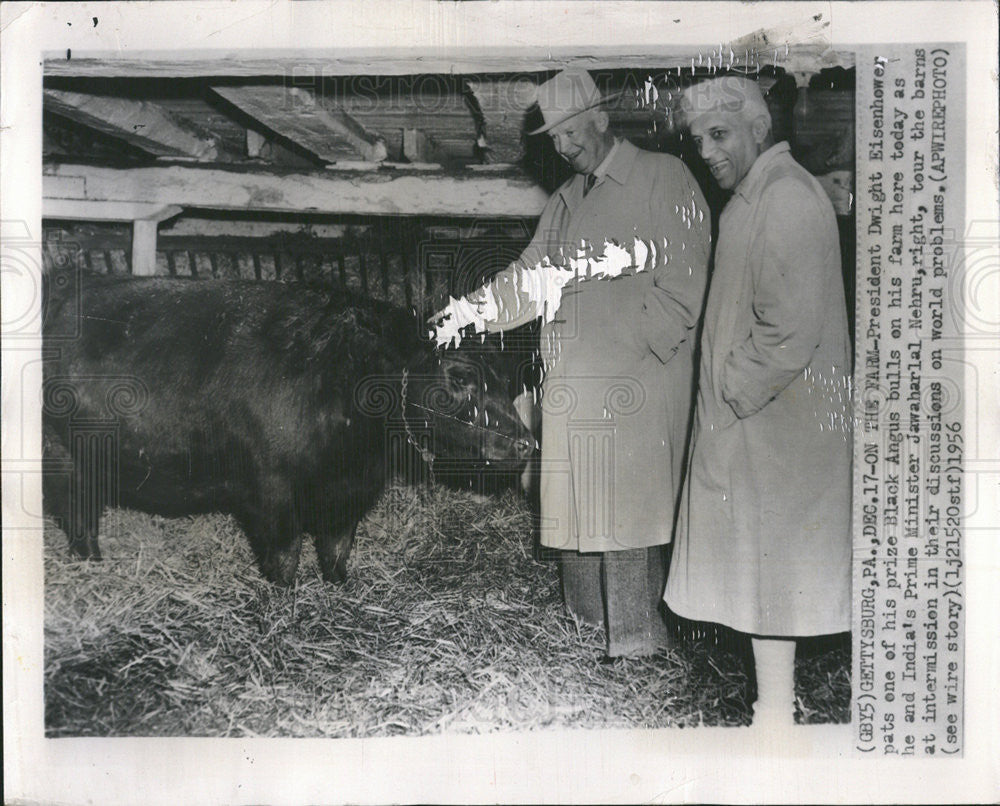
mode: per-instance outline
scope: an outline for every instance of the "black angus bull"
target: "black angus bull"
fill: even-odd
[[[386,460],[387,430],[404,431],[411,445],[430,436],[432,453],[519,465],[535,444],[513,410],[508,382],[494,371],[485,353],[466,350],[433,351],[416,318],[390,305],[346,293],[285,284],[228,281],[86,277],[79,282],[49,282],[44,318],[45,362],[43,393],[45,510],[66,530],[72,552],[84,558],[100,559],[97,535],[103,507],[114,504],[168,516],[215,511],[232,513],[248,537],[267,579],[290,585],[297,568],[303,531],[313,535],[324,579],[342,582],[356,526],[378,497],[392,468]]]

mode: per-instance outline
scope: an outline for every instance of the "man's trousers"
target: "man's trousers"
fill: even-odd
[[[669,545],[611,552],[583,553],[571,551],[560,552],[560,564],[564,602],[568,610],[583,622],[596,626],[604,626],[607,639],[607,653],[609,657],[650,655],[672,643],[662,616],[662,599],[666,578],[666,556]]]

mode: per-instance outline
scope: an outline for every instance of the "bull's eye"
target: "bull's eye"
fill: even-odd
[[[466,368],[455,368],[449,374],[449,380],[457,386],[465,388],[472,388],[476,386],[477,382],[477,377],[475,372]]]

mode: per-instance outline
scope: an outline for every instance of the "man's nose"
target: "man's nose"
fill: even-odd
[[[702,159],[707,161],[708,157],[714,150],[714,144],[709,140],[703,140],[698,145],[699,154]]]

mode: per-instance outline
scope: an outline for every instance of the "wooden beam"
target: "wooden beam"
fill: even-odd
[[[407,128],[403,130],[403,156],[412,163],[440,163],[437,145],[433,138],[420,129]]]
[[[402,171],[408,173],[419,171],[426,171],[439,173],[445,170],[444,166],[439,163],[405,162],[391,162],[387,161],[378,163],[359,161],[344,161],[334,165],[326,166],[326,170],[343,175],[352,171],[366,172],[383,171],[383,175],[388,175],[388,171]],[[461,166],[468,169],[473,166]]]
[[[360,121],[345,110],[336,108],[324,108],[325,113],[328,117],[326,121],[334,127],[339,127],[349,137],[354,139],[356,148],[362,153],[365,159],[374,162],[382,162],[388,158],[385,139],[380,135],[367,129]]]
[[[807,87],[810,78],[824,68],[836,66],[848,67],[853,65],[853,57],[848,64],[844,60],[844,55],[831,49],[829,40],[830,22],[816,17],[806,21],[759,29],[732,41],[728,48],[718,48],[723,65],[729,59],[741,57],[745,54],[756,54],[761,66],[770,65],[780,66],[795,78],[798,87]]]
[[[102,221],[126,221],[145,220],[160,222],[182,213],[182,207],[154,202],[128,201],[98,201],[76,198],[47,198],[43,199],[42,217],[56,219]],[[56,192],[66,193],[65,189]]]
[[[164,110],[154,103],[119,97],[46,89],[44,93],[44,105],[49,111],[88,127],[130,143],[156,156],[181,155],[203,160],[214,160],[218,154],[215,143],[198,137],[182,128]]]
[[[66,50],[43,53],[45,75],[85,77],[146,76],[169,77],[238,77],[304,75],[324,76],[457,74],[462,75],[501,73],[552,72],[572,67],[592,70],[637,68],[661,71],[690,67],[692,60],[719,50],[718,41],[698,46],[665,45],[557,47],[396,48],[368,48],[325,50],[274,49],[227,52],[193,50],[164,56],[163,52],[112,51],[81,53],[73,50],[72,59],[66,59]],[[822,62],[815,67],[854,66],[853,50],[823,51]],[[747,41],[766,49],[759,55],[770,65],[774,47],[772,38]],[[777,65],[782,66],[785,41],[780,41]]]
[[[250,117],[263,129],[287,139],[323,163],[335,163],[345,158],[379,162],[387,157],[384,140],[369,132],[356,120],[341,110],[328,110],[318,103],[312,93],[298,88],[288,88],[278,85],[247,85],[238,87],[228,86],[215,86],[211,88],[215,94]]]
[[[548,196],[543,189],[518,171],[502,174],[477,172],[451,173],[408,169],[343,171],[327,169],[320,173],[295,173],[280,175],[268,172],[229,170],[192,165],[156,166],[126,169],[70,164],[45,166],[42,193],[49,204],[54,200],[140,202],[198,208],[302,213],[427,215],[513,217],[538,216]]]

